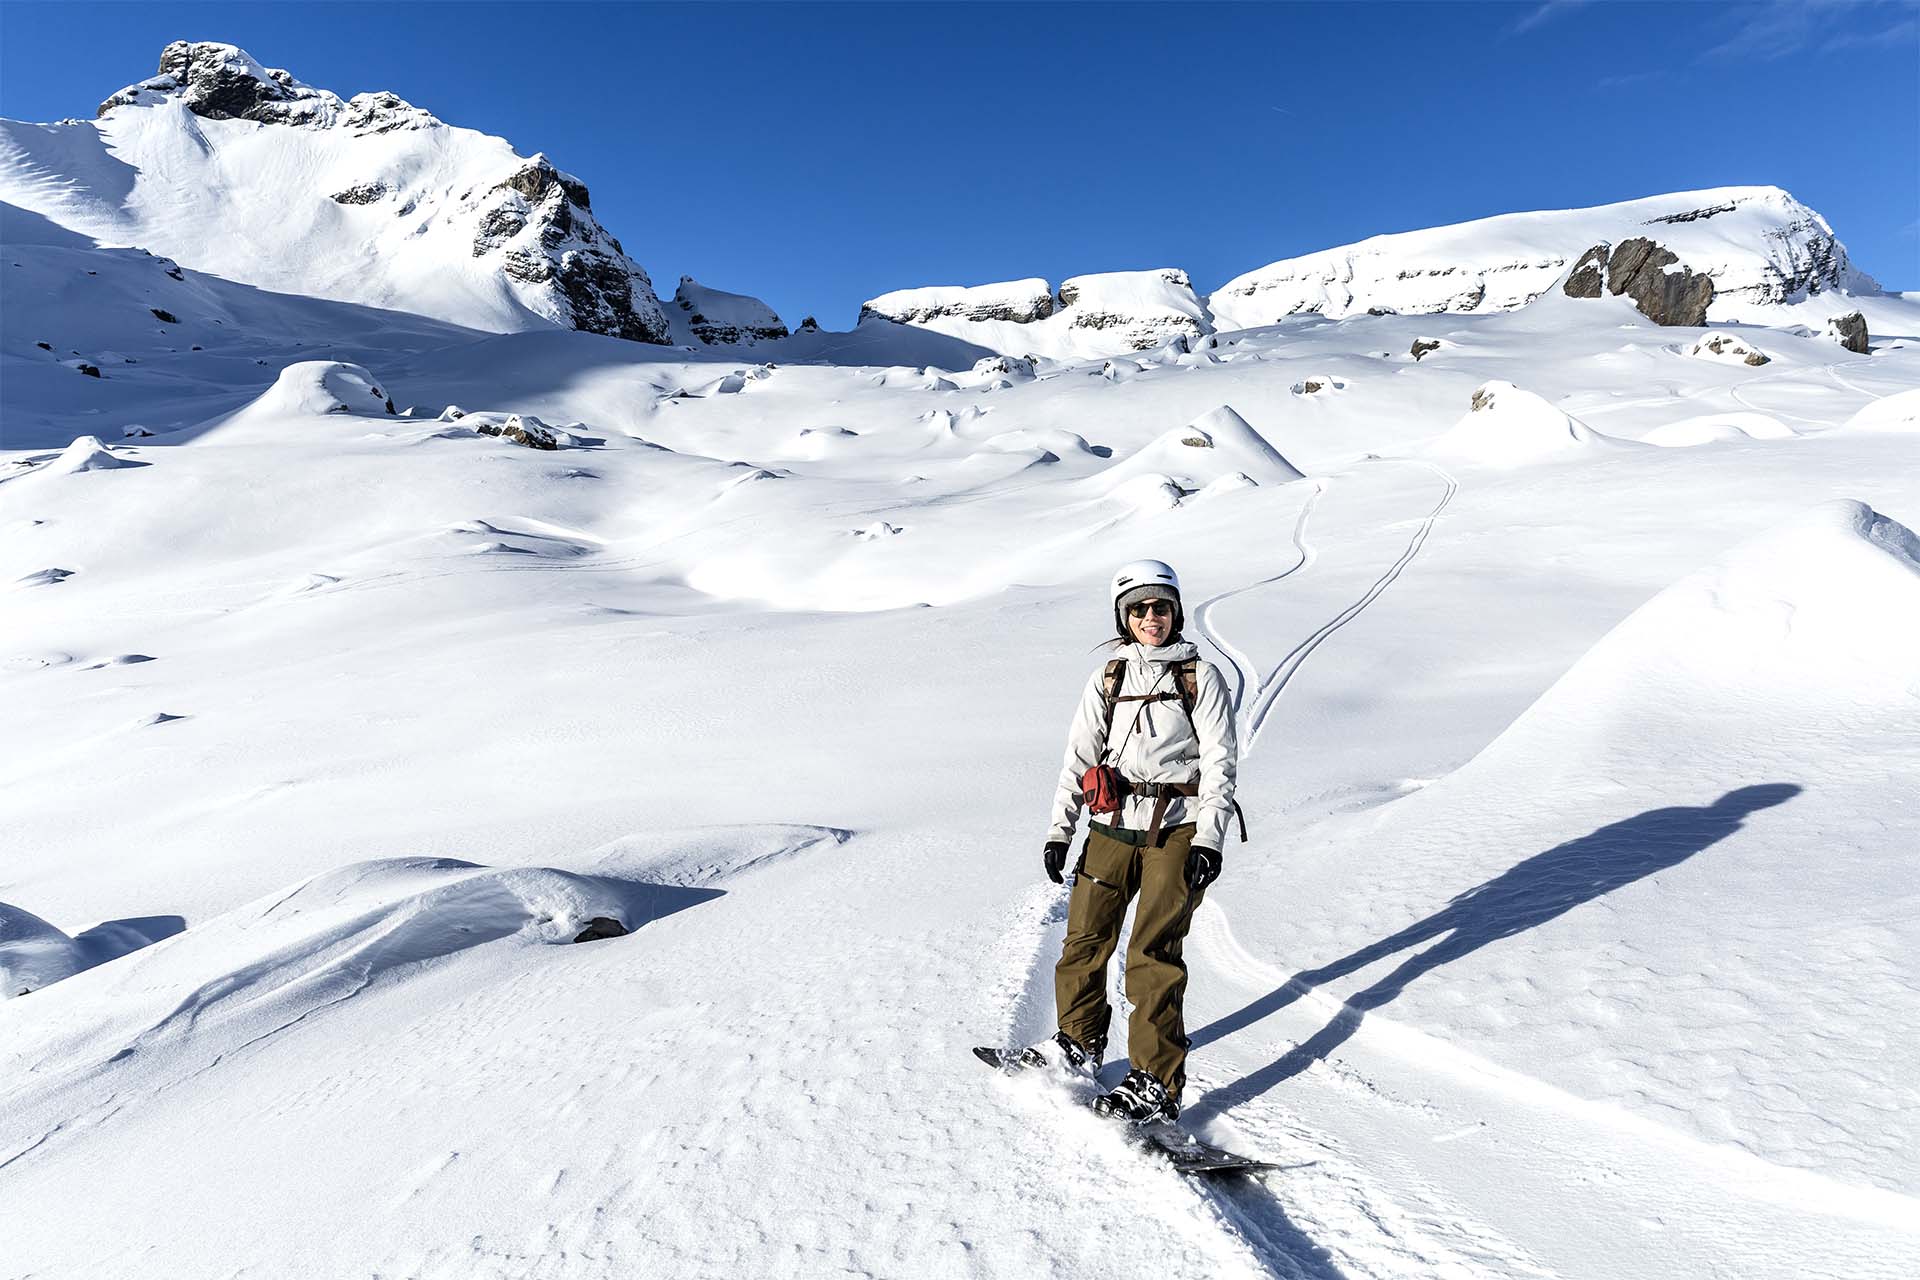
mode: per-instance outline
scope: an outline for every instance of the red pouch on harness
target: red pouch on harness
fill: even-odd
[[[1117,813],[1130,790],[1127,781],[1115,768],[1101,763],[1086,770],[1081,779],[1082,793],[1091,814]]]

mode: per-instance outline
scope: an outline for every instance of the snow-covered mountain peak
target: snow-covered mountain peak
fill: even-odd
[[[149,106],[175,100],[195,115],[214,120],[242,119],[267,124],[346,128],[356,132],[386,132],[392,129],[438,127],[440,120],[389,92],[362,93],[344,101],[332,92],[304,84],[284,69],[268,68],[239,47],[221,42],[178,40],[163,49],[157,75],[113,93],[98,106],[97,117],[124,106]]]
[[[108,97],[95,120],[39,126],[0,120],[0,198],[85,237],[150,249],[189,268],[278,291],[396,310],[501,333],[557,326],[646,342],[667,341],[668,326],[647,274],[593,216],[587,186],[539,153],[524,157],[503,139],[448,125],[390,92],[362,93],[349,100],[305,83],[228,43],[175,41],[162,54],[159,74]]]
[[[1777,186],[1747,186],[1674,193],[1583,209],[1514,213],[1440,227],[1379,236],[1267,265],[1228,282],[1208,299],[1221,328],[1254,327],[1305,312],[1337,318],[1370,311],[1408,314],[1509,310],[1527,304],[1564,280],[1571,296],[1598,296],[1608,252],[1640,239],[1664,259],[1659,269],[1687,270],[1711,281],[1706,308],[1711,321],[1739,320],[1828,291],[1877,293],[1877,283],[1854,267],[1826,219]]]

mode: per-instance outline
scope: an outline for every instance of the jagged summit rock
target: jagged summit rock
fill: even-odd
[[[237,46],[218,42],[178,40],[167,45],[160,56],[158,75],[117,91],[98,106],[96,118],[123,106],[148,106],[174,99],[200,118],[315,127],[342,127],[358,132],[380,133],[403,128],[427,128],[442,124],[435,117],[389,92],[364,93],[345,101],[329,91],[304,84],[283,69],[267,68]]]
[[[669,341],[669,325],[647,274],[593,215],[587,185],[540,154],[522,156],[505,140],[449,125],[389,92],[363,93],[348,100],[263,64],[237,45],[176,40],[162,51],[158,74],[107,97],[94,120],[23,127],[0,121],[0,197],[70,230],[114,243],[143,245],[188,267],[259,287],[419,314],[482,330],[508,332],[556,326],[649,343]],[[103,148],[118,160],[113,184],[76,158]]]
[[[698,342],[710,345],[736,345],[789,337],[788,328],[777,314],[760,299],[703,286],[691,276],[682,275],[673,302],[679,309],[691,335]]]

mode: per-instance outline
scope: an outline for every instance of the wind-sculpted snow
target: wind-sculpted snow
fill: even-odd
[[[6,1006],[7,1035],[0,1051],[12,1109],[57,1080],[106,1072],[135,1088],[158,1089],[308,1020],[362,993],[396,983],[472,948],[512,939],[524,946],[570,943],[595,919],[613,919],[630,932],[656,917],[713,896],[703,891],[584,876],[540,868],[497,869],[446,858],[401,858],[340,867],[193,927],[162,943]],[[0,1145],[16,1143],[22,1134],[7,1131]]]

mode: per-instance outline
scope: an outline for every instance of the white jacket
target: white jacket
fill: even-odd
[[[1181,641],[1151,649],[1136,642],[1120,646],[1114,656],[1127,659],[1120,695],[1176,694],[1176,701],[1117,703],[1111,733],[1118,755],[1108,755],[1102,683],[1106,660],[1092,672],[1080,698],[1070,732],[1056,796],[1049,840],[1070,842],[1083,806],[1081,779],[1087,768],[1104,761],[1134,783],[1199,783],[1197,798],[1173,797],[1162,820],[1163,828],[1191,821],[1197,825],[1192,844],[1219,850],[1232,814],[1237,764],[1237,743],[1233,712],[1224,679],[1213,665],[1203,660],[1196,663],[1197,696],[1190,721],[1177,700],[1178,683],[1168,664],[1199,656],[1193,643]],[[1132,795],[1116,814],[1100,815],[1100,823],[1143,831],[1150,826],[1155,799]]]

